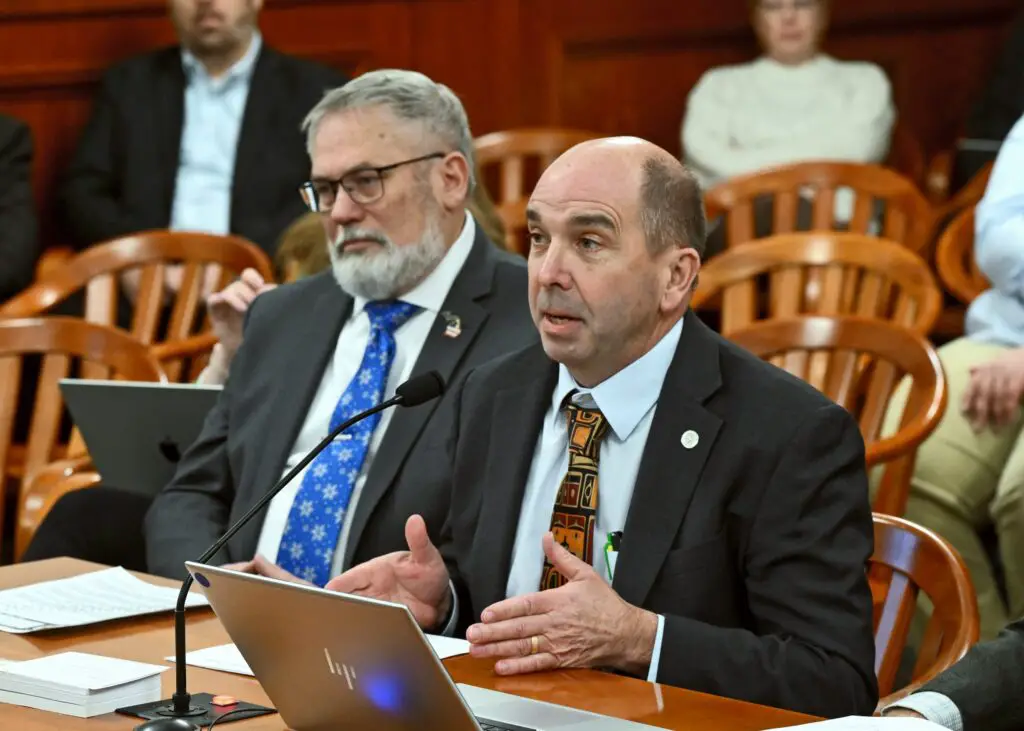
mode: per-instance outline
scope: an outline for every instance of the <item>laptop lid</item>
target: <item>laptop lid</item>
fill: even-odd
[[[385,731],[414,729],[456,731],[655,731],[656,727],[468,685],[455,685],[405,606],[237,572],[191,562],[185,564],[288,727],[299,731],[347,728]],[[643,715],[663,710],[659,685],[649,683],[651,703],[642,702],[634,693],[635,711]]]
[[[289,728],[299,731],[335,730],[341,728],[405,731],[416,728],[452,731],[480,731],[478,724],[407,608],[403,606],[188,562],[186,566],[210,602],[216,614]]]
[[[153,497],[171,481],[182,454],[198,437],[205,419],[222,390],[221,386],[79,379],[66,378],[59,382],[63,397],[75,424],[80,430],[94,464],[105,485]]]

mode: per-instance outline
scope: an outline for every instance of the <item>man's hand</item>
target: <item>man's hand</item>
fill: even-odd
[[[256,270],[249,268],[243,271],[240,278],[219,292],[210,295],[206,300],[213,332],[225,350],[228,357],[232,358],[242,342],[242,331],[245,314],[254,299],[260,294],[273,289],[276,285],[266,283]]]
[[[451,605],[448,571],[438,550],[430,541],[422,516],[414,515],[408,519],[405,529],[406,540],[410,550],[390,553],[354,567],[327,583],[326,589],[403,604],[407,606],[420,626],[426,630],[436,630],[449,612]]]
[[[256,555],[252,561],[226,564],[222,568],[239,572],[257,575],[289,582],[312,586],[312,582],[299,578],[267,559],[261,555]]]
[[[658,619],[656,615],[628,604],[598,576],[594,569],[555,542],[550,532],[543,539],[544,553],[552,563],[569,581],[559,588],[511,598],[494,604],[483,611],[480,623],[470,627],[467,633],[472,656],[502,658],[495,666],[497,674],[507,675],[569,667],[611,667],[638,675],[647,674],[657,633]]]
[[[970,368],[970,381],[962,397],[961,410],[975,431],[979,432],[988,427],[998,430],[1012,421],[1017,415],[1024,389],[1024,348],[1018,348],[1007,352],[986,363]]]

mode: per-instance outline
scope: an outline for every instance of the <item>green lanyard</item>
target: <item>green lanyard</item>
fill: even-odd
[[[622,535],[622,531],[615,531],[607,534],[606,540],[604,546],[604,553],[606,561],[606,570],[608,575],[609,583],[614,579],[610,553],[617,553],[620,549]]]

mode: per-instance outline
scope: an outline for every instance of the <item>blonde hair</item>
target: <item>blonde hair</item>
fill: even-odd
[[[285,282],[319,273],[330,267],[327,238],[320,213],[310,212],[298,218],[282,233],[273,259],[279,281]]]

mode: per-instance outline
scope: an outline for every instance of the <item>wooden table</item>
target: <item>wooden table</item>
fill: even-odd
[[[672,729],[714,729],[718,731],[751,731],[802,724],[816,719],[798,714],[594,671],[575,670],[505,678],[494,675],[491,664],[464,655],[444,663],[456,681]],[[0,633],[0,659],[25,660],[69,649],[164,665],[164,657],[173,654],[173,620],[168,614],[61,631],[22,635]],[[105,729],[128,730],[141,721],[113,714],[83,720],[0,703],[0,728],[21,731],[99,731]],[[74,575],[103,567],[70,558],[0,567],[0,589]],[[188,667],[189,686],[192,690],[227,694],[243,700],[272,705],[255,678]],[[188,650],[195,650],[231,641],[210,609],[189,610],[188,621]],[[280,716],[275,715],[223,724],[223,728],[241,731],[284,730]],[[165,698],[173,691],[174,673],[170,670],[162,676]],[[165,579],[143,577],[158,584],[175,585]]]

